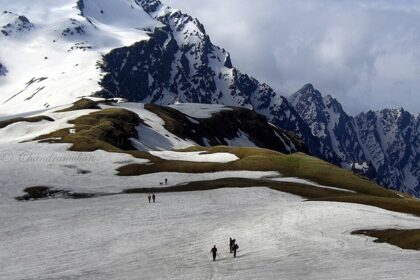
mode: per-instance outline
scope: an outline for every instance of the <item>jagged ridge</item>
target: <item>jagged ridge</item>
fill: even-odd
[[[329,95],[325,97],[309,83],[289,97],[289,100],[300,115],[311,128],[313,134],[321,139],[326,145],[331,146],[343,161],[343,166],[353,166],[364,161],[367,166],[373,166],[375,170],[368,169],[368,174],[380,184],[419,196],[420,192],[420,127],[419,116],[414,116],[402,109],[391,110],[387,109],[381,111],[362,113],[354,117],[349,116],[343,109],[340,103]]]

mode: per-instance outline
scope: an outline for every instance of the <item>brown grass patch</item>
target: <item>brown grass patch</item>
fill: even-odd
[[[403,249],[420,250],[420,229],[413,229],[409,230],[399,229],[387,229],[385,230],[360,230],[352,232],[352,234],[357,235],[364,235],[376,238],[374,242],[381,243],[388,243],[399,247]]]

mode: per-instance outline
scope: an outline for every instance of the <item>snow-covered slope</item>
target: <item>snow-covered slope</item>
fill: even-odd
[[[82,96],[91,95],[102,88],[98,83],[101,79],[101,71],[97,65],[104,54],[115,48],[131,44],[135,42],[149,39],[143,29],[156,27],[159,23],[150,18],[134,0],[35,0],[30,2],[23,0],[2,1],[2,11],[0,15],[0,114],[4,115],[20,113],[67,104]]]
[[[408,228],[417,227],[420,219],[367,206],[326,202],[306,202],[295,196],[264,188],[249,188],[244,189],[224,189],[200,192],[157,194],[157,203],[148,204],[146,195],[127,195],[109,196],[80,200],[51,199],[33,202],[18,202],[3,193],[0,197],[0,257],[1,263],[0,278],[9,280],[26,279],[191,279],[307,279],[315,280],[339,279],[394,279],[417,280],[420,273],[418,263],[420,251],[405,251],[391,245],[374,243],[371,238],[350,235],[351,231],[363,228],[385,228],[389,227]],[[229,237],[235,238],[239,246],[238,255],[235,260],[228,250]],[[210,250],[215,243],[218,248],[219,255],[215,263],[211,259]]]

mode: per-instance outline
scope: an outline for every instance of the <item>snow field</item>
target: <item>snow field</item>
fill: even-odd
[[[146,195],[122,195],[81,200],[69,200],[55,199],[24,203],[12,202],[13,206],[0,204],[0,264],[0,279],[219,279],[407,279],[417,279],[420,272],[418,265],[420,252],[403,250],[390,245],[373,243],[370,238],[350,235],[350,231],[361,228],[414,227],[419,225],[419,218],[361,205],[323,202],[304,202],[299,197],[264,188],[249,188],[245,189],[225,189],[197,192],[157,194],[157,204],[148,204]],[[236,260],[228,251],[229,236],[235,238],[240,246]],[[215,244],[219,248],[219,256],[216,262],[211,261],[210,248]]]

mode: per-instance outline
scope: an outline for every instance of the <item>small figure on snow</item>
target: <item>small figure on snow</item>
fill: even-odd
[[[151,202],[151,194],[148,194],[148,200],[150,204]]]
[[[234,257],[235,259],[236,257],[236,253],[239,248],[238,244],[234,244],[232,248],[233,249]]]
[[[155,203],[156,197],[154,193],[152,196],[153,203]]]
[[[211,249],[210,253],[211,252],[213,257],[213,261],[217,260],[216,259],[217,251],[216,245],[213,245],[215,246]]]
[[[167,177],[166,179],[165,177],[165,185],[167,185],[168,181]]]
[[[229,241],[229,245],[230,253],[234,252],[232,250],[232,248],[234,244],[233,240],[230,236]]]

